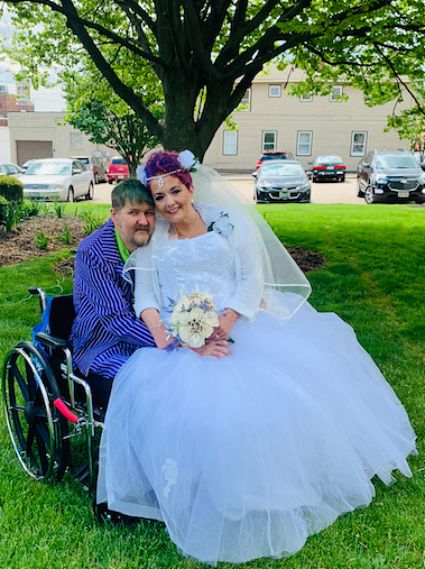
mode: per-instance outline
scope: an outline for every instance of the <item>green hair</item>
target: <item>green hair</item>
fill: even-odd
[[[119,210],[123,208],[127,202],[139,204],[140,203],[146,203],[153,207],[154,204],[153,199],[149,190],[136,179],[126,179],[128,180],[123,180],[116,185],[111,194],[112,208],[115,210]]]

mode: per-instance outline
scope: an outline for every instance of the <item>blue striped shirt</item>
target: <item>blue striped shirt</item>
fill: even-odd
[[[82,241],[78,247],[75,264],[74,293],[74,303],[77,316],[74,323],[71,336],[74,364],[85,376],[90,371],[110,378],[114,377],[119,368],[138,347],[155,346],[152,336],[144,323],[137,318],[132,307],[132,285],[122,277],[123,264],[115,239],[113,222],[109,219],[104,225]]]

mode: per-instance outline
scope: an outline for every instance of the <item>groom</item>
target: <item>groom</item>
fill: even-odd
[[[112,386],[112,381],[119,369],[136,349],[143,347],[154,347],[155,343],[147,327],[135,314],[132,308],[132,284],[123,278],[122,273],[124,265],[131,252],[149,242],[155,227],[155,213],[153,201],[150,192],[138,180],[130,179],[117,184],[111,194],[112,201],[111,218],[93,233],[84,239],[78,247],[75,264],[74,291],[74,301],[76,316],[72,331],[73,359],[76,366],[91,384],[98,404],[106,408]]]

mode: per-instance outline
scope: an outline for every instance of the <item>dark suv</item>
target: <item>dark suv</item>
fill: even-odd
[[[398,201],[404,203],[411,201],[419,203],[425,203],[425,174],[412,155],[403,151],[371,151],[359,164],[357,173],[358,185],[358,195],[363,197],[368,204],[385,201],[390,202]]]

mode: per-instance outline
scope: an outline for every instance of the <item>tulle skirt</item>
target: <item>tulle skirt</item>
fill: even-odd
[[[293,554],[303,546],[308,536],[328,526],[341,514],[369,504],[375,493],[371,480],[376,474],[386,484],[392,483],[392,470],[398,469],[407,476],[411,474],[405,458],[415,451],[415,436],[403,407],[368,354],[359,345],[351,328],[333,313],[320,314],[307,304],[290,320],[283,321],[261,312],[253,322],[239,321],[231,332],[235,342],[231,356],[221,359],[201,357],[186,349],[170,352],[147,348],[138,350],[122,368],[115,379],[101,443],[98,502],[106,501],[111,509],[130,515],[163,520],[171,538],[183,554],[214,565],[218,561],[242,562],[264,556],[278,557]]]

